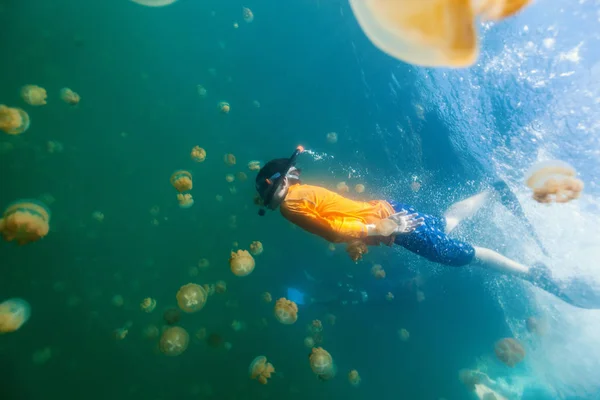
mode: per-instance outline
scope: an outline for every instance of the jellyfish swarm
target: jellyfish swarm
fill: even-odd
[[[222,101],[218,103],[218,107],[219,111],[223,114],[228,114],[230,110],[230,105],[229,103],[225,101]]]
[[[198,146],[196,146],[192,149],[191,153],[191,157],[193,161],[198,162],[204,162],[206,158],[206,150]]]
[[[207,293],[205,289],[201,286],[193,283],[189,283],[189,284],[182,286],[177,293],[176,297],[179,308],[183,311],[187,313],[193,313],[201,310],[205,306],[207,298]]]
[[[254,18],[253,12],[248,8],[247,7],[243,7],[242,12],[243,18],[246,23],[250,23],[253,22]]]
[[[526,353],[523,347],[520,342],[513,338],[505,338],[495,343],[495,353],[498,359],[508,366],[512,368],[513,367],[524,359]]]
[[[313,348],[311,353],[309,357],[310,365],[313,372],[322,380],[327,380],[331,379],[335,376],[336,370],[333,360],[331,356],[327,351],[320,347],[318,348]]]
[[[188,332],[184,329],[180,327],[174,326],[176,327],[169,327],[162,333],[159,344],[159,348],[162,353],[168,356],[177,356],[183,353],[187,349],[189,342],[189,336]]]
[[[147,313],[150,313],[155,309],[156,305],[156,300],[151,298],[146,298],[141,302],[140,306],[141,310]]]
[[[0,105],[0,129],[6,133],[12,135],[18,135],[24,132],[29,128],[30,124],[30,120],[28,114],[23,110],[19,108],[10,108],[4,105]]]
[[[357,386],[360,384],[361,380],[359,373],[358,374],[357,370],[351,370],[348,375],[348,379],[351,385],[356,387]]]
[[[244,250],[239,250],[236,252],[231,252],[230,260],[229,261],[231,270],[234,275],[242,277],[250,274],[254,270],[255,266],[255,262],[253,258],[248,251]]]
[[[363,31],[374,45],[391,56],[408,63],[425,66],[466,67],[474,63],[478,55],[477,31],[475,26],[477,14],[486,19],[498,20],[511,16],[524,7],[530,0],[501,1],[493,0],[462,0],[458,1],[438,0],[421,1],[409,0],[350,0],[351,8]]]
[[[5,333],[17,331],[29,318],[32,311],[28,302],[19,298],[13,298],[7,300],[0,304],[0,334]]]
[[[264,250],[263,247],[262,243],[259,241],[253,241],[250,245],[250,253],[255,256],[262,254]]]
[[[47,96],[47,92],[44,88],[34,85],[26,85],[21,88],[21,96],[25,102],[31,105],[36,106],[43,105],[47,104],[46,100]]]
[[[189,193],[178,193],[177,196],[178,203],[180,208],[184,208],[185,209],[189,208],[193,206],[194,202],[192,195]]]
[[[179,170],[172,174],[170,181],[173,187],[179,192],[183,192],[191,190],[193,186],[192,181],[192,176],[190,172],[183,170]]]
[[[0,218],[0,232],[6,241],[15,241],[20,245],[36,241],[44,237],[48,234],[49,229],[50,211],[44,204],[36,200],[20,200],[8,206],[4,212],[3,218]]]
[[[149,7],[159,7],[166,6],[172,4],[178,0],[131,0],[134,2],[141,5]]]
[[[276,301],[274,309],[274,313],[277,320],[283,324],[292,324],[296,322],[298,309],[297,305],[293,302],[285,298],[281,298]]]
[[[80,95],[68,88],[64,88],[60,90],[60,96],[63,101],[68,104],[73,105],[77,105],[80,101]]]
[[[527,175],[528,177],[526,181],[527,186],[533,190],[533,199],[541,203],[549,203],[553,201],[557,203],[565,203],[573,199],[579,198],[580,194],[584,187],[583,182],[575,177],[576,173],[575,169],[568,163],[556,160],[539,163],[530,168]]]
[[[366,244],[360,240],[351,241],[347,246],[346,250],[353,261],[357,262],[362,259],[363,255],[368,253],[368,249]]]
[[[275,371],[275,370],[272,364],[267,362],[266,356],[257,356],[251,363],[249,367],[249,375],[251,379],[256,379],[259,383],[263,384],[267,384],[267,381]]]

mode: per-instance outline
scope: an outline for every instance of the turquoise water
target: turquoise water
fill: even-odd
[[[596,36],[592,35],[596,5],[543,0],[503,26],[482,25],[484,48],[480,64],[464,71],[421,69],[394,61],[371,45],[359,28],[346,2],[297,0],[284,2],[182,1],[164,8],[146,8],[129,1],[1,1],[2,51],[1,104],[25,108],[32,120],[30,130],[19,136],[0,135],[0,208],[22,198],[52,199],[50,233],[42,241],[24,246],[0,242],[0,300],[23,297],[31,306],[31,319],[17,332],[0,336],[0,399],[207,399],[333,399],[474,399],[458,379],[460,368],[482,368],[514,389],[514,399],[598,399],[600,314],[574,309],[518,281],[471,268],[453,269],[434,265],[402,249],[374,248],[359,264],[353,264],[340,244],[332,253],[323,240],[294,228],[274,212],[261,219],[253,203],[254,175],[245,165],[250,161],[289,156],[299,143],[312,151],[298,159],[305,182],[333,187],[339,182],[366,184],[366,193],[349,195],[361,199],[395,198],[430,213],[441,213],[452,203],[484,189],[498,176],[509,181],[553,256],[551,267],[558,276],[582,275],[597,280],[600,275],[590,261],[598,258],[598,152],[596,99],[599,95]],[[163,325],[162,312],[176,305],[176,292],[184,283],[211,283],[225,279],[228,292],[211,296],[202,312],[182,316],[180,323],[191,335],[189,347],[180,357],[168,358],[157,351],[157,341],[144,338],[144,327]],[[528,263],[540,258],[539,250],[511,215],[495,203],[456,231],[460,237]],[[573,163],[586,183],[586,197],[563,208],[534,205],[522,181],[524,172],[536,159],[557,158]],[[260,296],[267,290],[277,300],[292,285],[314,297],[336,298],[339,282],[348,282],[369,292],[369,302],[348,307],[337,303],[300,307],[298,322],[290,326],[279,324]],[[323,383],[312,373],[303,341],[313,318],[323,320],[323,347],[330,352],[338,368],[337,378]],[[256,239],[266,248],[251,275],[238,279],[229,271],[228,260],[234,241],[244,250]],[[528,350],[525,362],[510,370],[494,358],[494,342],[504,337],[518,337]],[[180,210],[169,177],[180,168],[193,173],[195,206]],[[265,387],[248,378],[248,365],[257,355],[265,355],[277,371]],[[18,90],[27,83],[48,89],[48,105],[36,108],[23,103]],[[548,318],[551,331],[541,339],[526,332],[523,321],[532,315]],[[214,348],[194,336],[201,327],[232,345]],[[72,108],[59,100],[59,89],[69,87],[81,94],[81,104]],[[189,154],[195,144],[207,149],[207,161],[194,164]],[[139,303],[150,296],[159,304],[152,314],[141,313]],[[357,389],[348,383],[347,372],[357,369],[363,381]],[[370,273],[372,264],[382,264],[388,276],[377,281]],[[247,182],[226,183],[225,174],[247,172]],[[250,25],[242,21],[242,6],[251,7],[256,19]],[[211,266],[192,277],[189,270],[206,257]],[[113,331],[132,323],[125,340],[114,340]],[[234,153],[238,163],[231,168],[222,161],[225,153]],[[62,143],[63,151],[48,153],[47,141]],[[216,105],[224,100],[231,104],[230,114],[221,114]],[[414,278],[418,277],[425,300],[418,302]],[[409,187],[414,175],[423,185],[417,193]],[[407,343],[398,338],[401,327],[411,332]],[[338,143],[327,143],[326,133],[338,132]],[[244,321],[246,329],[234,332],[231,322]],[[396,296],[392,302],[381,301],[389,290]],[[91,216],[96,210],[105,214],[102,223]],[[208,90],[205,99],[198,95],[197,84]],[[113,305],[115,295],[123,296],[123,306]],[[336,315],[335,326],[325,322],[328,314]],[[230,216],[236,215],[236,228],[230,226]]]

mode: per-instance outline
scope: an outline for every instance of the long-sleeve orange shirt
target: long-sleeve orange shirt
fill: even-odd
[[[348,242],[358,239],[363,239],[369,244],[379,244],[383,237],[370,237],[367,241],[367,224],[373,224],[380,220],[388,217],[394,213],[393,207],[385,201],[377,200],[367,202],[350,200],[336,193],[321,187],[301,184],[295,184],[290,187],[287,196],[280,206],[281,213],[287,219],[307,231],[322,237],[331,242]]]

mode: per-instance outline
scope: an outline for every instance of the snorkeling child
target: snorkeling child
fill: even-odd
[[[494,190],[485,191],[451,206],[442,217],[420,213],[412,207],[395,201],[375,200],[367,202],[351,200],[322,187],[303,184],[300,180],[300,170],[295,168],[296,158],[304,150],[300,146],[289,159],[282,158],[269,161],[259,172],[256,178],[256,187],[265,208],[275,210],[279,207],[281,213],[286,219],[307,231],[322,237],[331,242],[352,242],[358,239],[368,245],[396,244],[433,262],[455,267],[474,265],[523,279],[575,306],[583,308],[600,308],[600,297],[591,291],[585,282],[579,281],[564,290],[553,280],[549,269],[541,263],[531,267],[525,266],[490,249],[475,246],[449,237],[449,233],[463,220],[470,217],[493,197],[495,191],[499,194],[503,204],[519,217],[524,219],[524,214],[517,199],[504,182],[494,183]],[[265,210],[261,207],[259,214],[264,216]],[[575,296],[570,295],[571,290],[578,292]],[[531,226],[525,218],[524,222]]]

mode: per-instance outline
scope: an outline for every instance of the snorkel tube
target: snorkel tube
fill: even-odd
[[[298,146],[294,152],[289,158],[287,163],[282,171],[276,173],[270,177],[264,180],[268,186],[268,188],[263,198],[263,206],[259,209],[258,213],[260,216],[264,216],[266,212],[266,208],[272,200],[275,194],[281,187],[285,178],[291,169],[295,166],[296,160],[299,154],[301,154],[304,150],[303,146]]]

